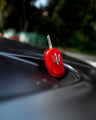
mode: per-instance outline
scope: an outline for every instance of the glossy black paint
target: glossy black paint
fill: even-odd
[[[63,77],[58,79],[53,77],[49,75],[44,64],[43,55],[43,53],[46,48],[41,48],[32,46],[15,41],[9,40],[4,38],[0,38],[0,120],[96,120],[96,68],[84,62],[82,62],[71,57],[62,54],[63,58],[64,65],[66,72],[66,73]]]

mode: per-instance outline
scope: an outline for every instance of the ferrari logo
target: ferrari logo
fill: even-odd
[[[55,64],[59,65],[60,59],[60,53],[58,56],[55,52],[54,56],[52,56],[54,63],[57,63]]]

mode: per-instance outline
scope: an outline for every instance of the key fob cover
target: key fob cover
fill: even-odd
[[[54,77],[62,77],[64,75],[65,71],[62,58],[60,51],[57,49],[56,48],[52,49],[48,48],[50,49],[47,49],[44,53],[44,59],[46,67],[49,73],[50,74]]]

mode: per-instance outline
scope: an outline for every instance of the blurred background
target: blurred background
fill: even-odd
[[[46,36],[48,34],[50,34],[52,41],[53,45],[59,47],[59,46],[63,48],[75,50],[80,51],[84,53],[87,53],[96,54],[96,0],[0,0],[0,36],[2,36],[17,40],[20,40],[21,42],[25,42],[29,44],[47,45]]]

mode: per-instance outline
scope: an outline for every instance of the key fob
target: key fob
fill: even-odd
[[[55,77],[62,77],[64,75],[65,71],[62,58],[61,54],[59,50],[55,48],[51,49],[50,48],[48,49],[44,52],[44,59],[46,67],[49,73],[50,74]]]
[[[62,77],[65,73],[65,71],[62,58],[60,51],[57,49],[52,47],[52,45],[51,40],[49,35],[48,34],[47,38],[49,46],[49,50],[48,48],[44,53],[44,59],[46,67],[50,75],[52,75],[54,77]]]

